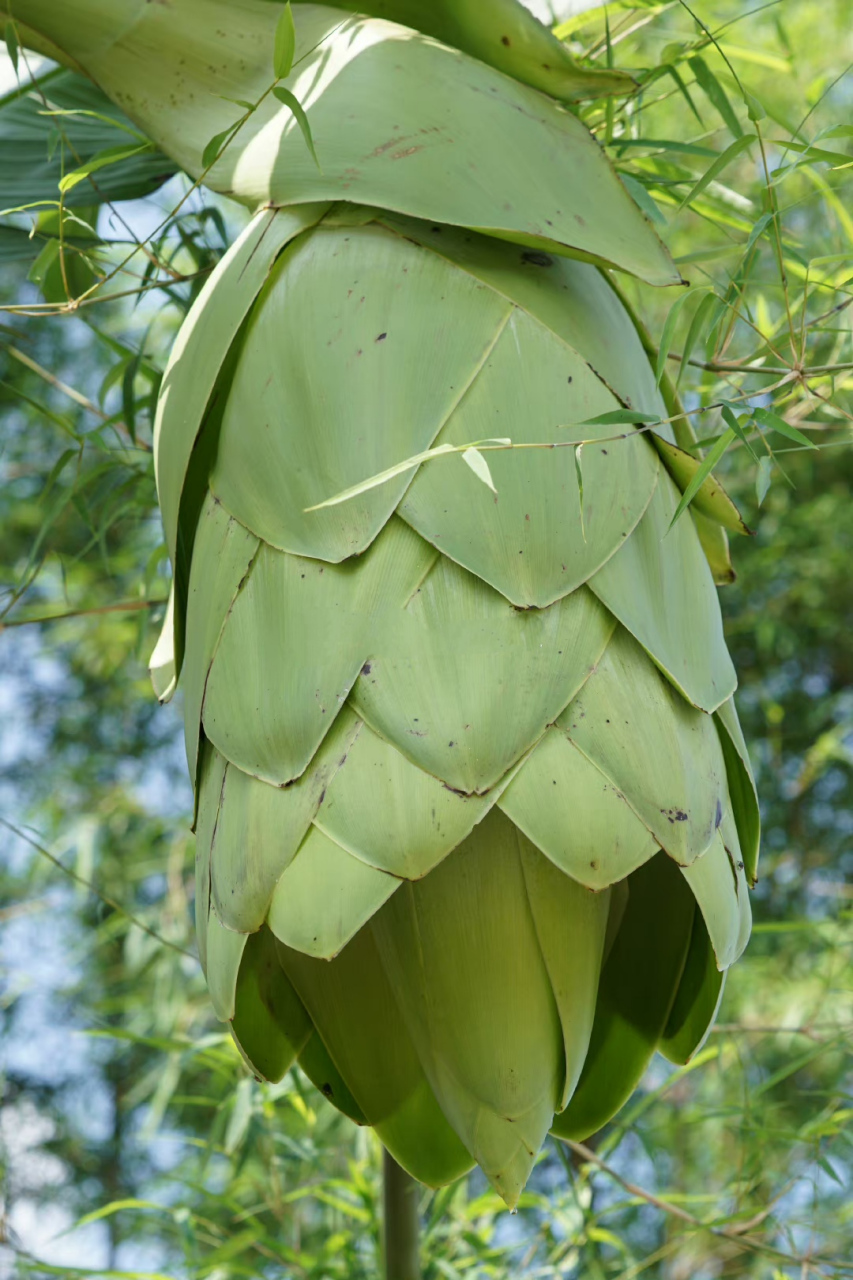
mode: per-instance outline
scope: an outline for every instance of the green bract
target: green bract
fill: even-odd
[[[450,1180],[476,1160],[512,1205],[548,1130],[581,1138],[604,1123],[631,1093],[655,1048],[685,1062],[701,1043],[717,1006],[724,970],[741,952],[750,928],[747,883],[757,852],[757,806],[731,698],[736,679],[724,644],[713,578],[689,517],[668,528],[680,494],[647,432],[579,425],[631,402],[664,416],[637,332],[596,267],[397,215],[318,208],[261,213],[224,261],[190,319],[165,378],[156,448],[165,523],[189,571],[176,599],[189,759],[198,776],[200,929],[216,1006],[258,1074],[277,1078],[298,1055],[319,1088],[346,1112],[373,1125],[401,1165],[432,1185]],[[461,444],[498,436],[545,446],[583,438],[583,523],[572,448],[491,451],[488,455],[496,495],[452,452],[331,507],[307,509],[439,443]]]
[[[482,6],[481,32],[509,23],[520,48],[479,35],[475,8],[399,1],[386,10],[458,45],[452,49],[407,27],[310,4],[296,8],[297,52],[287,86],[305,108],[321,169],[315,165],[291,111],[269,94],[214,163],[205,181],[261,209],[214,272],[182,329],[163,379],[155,441],[158,490],[175,574],[172,606],[152,665],[161,697],[183,680],[187,753],[197,792],[198,940],[215,1008],[257,1074],[277,1080],[296,1059],[335,1106],[375,1130],[402,1166],[434,1186],[478,1163],[509,1205],[515,1204],[547,1132],[582,1139],[605,1123],[628,1098],[655,1049],[685,1063],[712,1023],[726,970],[746,945],[759,830],[756,794],[732,699],[736,678],[723,638],[714,578],[728,573],[722,526],[743,526],[716,480],[699,490],[695,515],[673,516],[699,464],[681,427],[676,439],[638,328],[606,272],[614,266],[658,284],[679,279],[663,246],[575,115],[537,89],[530,56],[551,39],[508,0]],[[195,175],[209,140],[236,119],[223,95],[262,100],[279,6],[264,0],[174,0],[168,6],[88,0],[88,23],[73,24],[50,0],[20,0],[20,19],[72,54],[146,132]],[[584,71],[562,62],[563,96],[583,91]],[[465,462],[464,447],[510,440]],[[441,445],[441,456],[400,466]]]

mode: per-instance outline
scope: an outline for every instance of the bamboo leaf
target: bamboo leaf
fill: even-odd
[[[760,101],[751,94],[744,90],[743,96],[749,118],[754,123],[766,117],[766,112]]]
[[[659,225],[666,226],[666,219],[660,209],[643,184],[630,175],[620,171],[621,179],[635,202],[651,220]]]
[[[666,66],[666,73],[670,75],[682,96],[685,100],[700,126],[703,130],[705,125],[699,112],[680,73],[672,63]]]
[[[700,514],[721,527],[740,534],[750,534],[750,530],[737,507],[715,475],[708,476],[694,496],[692,507],[692,515]],[[702,466],[702,455],[697,456],[653,433],[651,437],[665,466],[680,491],[686,490],[696,472]]]
[[[18,75],[18,65],[19,47],[15,25],[10,19],[5,24],[4,38],[9,56],[16,76]]]
[[[574,425],[583,426],[612,425],[654,425],[660,423],[661,419],[657,415],[639,412],[634,410],[621,409],[607,412]]]
[[[712,472],[726,450],[736,437],[736,433],[729,428],[719,439],[703,460],[702,464],[684,491],[673,515],[669,528],[671,529],[690,504],[698,491]]]
[[[704,326],[715,307],[717,300],[715,293],[708,293],[700,302],[692,318],[685,341],[680,365],[676,381],[676,391],[682,380]]]
[[[770,486],[772,478],[772,461],[770,457],[765,455],[760,457],[758,462],[755,485],[757,501],[759,506],[762,505]]]
[[[754,460],[758,462],[758,457],[753,446],[747,436],[742,423],[737,416],[737,406],[721,401],[721,415],[729,428],[745,446]]]
[[[224,1149],[227,1155],[233,1154],[242,1143],[248,1129],[252,1114],[253,1106],[253,1081],[248,1078],[242,1078],[238,1084],[224,1140]]]
[[[746,242],[744,249],[743,258],[747,257],[755,244],[775,216],[772,212],[763,215],[754,225]]]
[[[586,536],[584,514],[584,485],[581,459],[582,443],[574,449],[574,457],[576,476],[578,485],[580,518],[581,522],[581,529],[583,540],[586,541]]]
[[[511,447],[512,443],[509,438],[489,438],[470,445],[453,445],[446,443],[436,446],[410,457],[314,506],[306,508],[306,512],[323,509],[343,502],[367,492],[394,478],[399,475],[437,457],[453,453],[477,452],[477,446],[492,445]]]
[[[98,153],[81,166],[63,177],[59,182],[59,190],[64,193],[72,189],[91,174],[103,168],[154,150],[153,144],[147,143],[143,145],[129,146],[123,145],[109,148]]]
[[[796,428],[792,426],[780,416],[772,411],[762,408],[753,409],[753,415],[759,423],[775,431],[794,442],[812,449],[818,448],[814,441]]]
[[[291,110],[303,135],[307,147],[318,169],[323,172],[317,156],[307,116],[302,106],[293,94],[288,90],[278,85],[273,91],[275,97]]]
[[[678,208],[679,211],[694,200],[739,154],[757,140],[755,133],[736,137],[734,142],[719,155],[684,198]]]
[[[497,492],[486,460],[476,447],[471,447],[462,452],[462,459],[482,482],[495,493]]]
[[[117,129],[138,140],[140,145],[148,143],[146,135],[139,130],[103,112],[82,108],[65,109],[52,107],[48,109],[41,109],[36,113],[40,116],[52,118],[77,118],[94,119],[112,129]]]
[[[818,1155],[816,1159],[819,1166],[838,1186],[844,1189],[844,1185],[837,1173],[833,1168],[826,1157]]]
[[[142,356],[142,351],[140,349],[132,359],[125,364],[122,379],[122,395],[123,417],[125,423],[129,430],[132,441],[136,444],[136,412],[135,381],[138,374]]]
[[[415,455],[337,494],[321,503],[305,509],[307,511],[319,510],[342,503],[369,491],[405,472],[415,468],[424,462],[445,454],[457,452],[458,447],[445,443]]]
[[[79,1218],[70,1230],[76,1230],[83,1226],[99,1221],[112,1216],[117,1213],[131,1209],[144,1209],[153,1210],[159,1213],[168,1212],[167,1206],[151,1201],[134,1198],[126,1198],[111,1202]],[[69,1233],[63,1231],[62,1236]]]
[[[290,0],[288,0],[277,23],[274,40],[273,67],[277,79],[282,79],[288,76],[292,68],[295,51],[295,29]]]
[[[202,165],[205,170],[214,163],[223,147],[231,138],[236,130],[236,126],[231,126],[227,129],[222,131],[211,138],[205,146],[202,155]]]
[[[794,151],[802,156],[803,161],[822,162],[828,163],[836,167],[846,166],[853,161],[853,156],[846,153],[822,149],[809,144],[805,144],[789,139],[779,144],[782,149]]]
[[[620,137],[615,139],[612,145],[619,155],[628,148],[642,147],[643,149],[672,151],[681,154],[693,155],[712,158],[719,154],[714,148],[675,140],[645,137],[641,138],[630,138]]]
[[[736,137],[740,137],[743,131],[723,87],[713,72],[701,57],[697,55],[687,60],[694,73],[696,80],[709,100],[723,119],[731,132]]]
[[[661,383],[666,365],[667,357],[671,346],[677,320],[680,312],[688,298],[692,296],[694,291],[684,291],[675,301],[669,311],[663,327],[655,368],[655,384],[659,387]]]
[[[244,110],[251,113],[257,109],[257,103],[253,103],[245,99],[231,97],[227,95],[217,95],[223,100],[231,103],[240,107]]]

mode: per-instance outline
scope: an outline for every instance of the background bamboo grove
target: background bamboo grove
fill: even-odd
[[[253,1081],[211,1011],[193,940],[191,802],[176,708],[158,709],[145,670],[169,587],[150,456],[154,398],[174,333],[209,272],[246,219],[242,210],[198,190],[92,100],[85,85],[23,53],[9,22],[5,46],[22,82],[0,101],[0,203],[0,322],[0,594],[0,822],[3,1095],[0,1104],[0,1276],[369,1278],[378,1272],[381,1156],[374,1138],[333,1111],[295,1069],[276,1087]],[[752,943],[730,977],[719,1021],[707,1045],[687,1069],[656,1061],[626,1110],[586,1147],[549,1142],[512,1218],[479,1174],[421,1199],[425,1277],[839,1277],[853,1273],[851,873],[853,869],[853,598],[850,591],[853,376],[853,45],[847,0],[557,5],[555,29],[590,66],[629,68],[640,84],[635,95],[579,108],[640,205],[652,216],[691,288],[678,294],[620,281],[651,335],[650,343],[756,536],[732,539],[737,581],[721,590],[728,640],[740,679],[739,709],[758,776],[765,825]],[[31,97],[30,72],[47,77]]]

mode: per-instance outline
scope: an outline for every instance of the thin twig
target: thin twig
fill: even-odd
[[[144,441],[135,440],[127,425],[121,421],[110,421],[110,416],[103,409],[73,387],[61,380],[30,357],[13,346],[9,345],[5,349],[11,356],[80,406],[97,417],[124,432],[135,446],[150,452],[151,446]]]
[[[630,1194],[650,1204],[662,1212],[683,1222],[692,1228],[708,1232],[731,1241],[741,1247],[756,1252],[765,1253],[791,1263],[802,1264],[803,1258],[793,1254],[789,1254],[761,1240],[756,1240],[743,1233],[747,1223],[739,1226],[723,1226],[705,1222],[672,1202],[664,1199],[628,1180],[596,1153],[583,1143],[562,1139],[572,1150],[585,1161],[598,1167]],[[841,1269],[853,1271],[853,1267],[847,1267],[842,1264]],[[813,1262],[812,1269],[818,1272]],[[833,1263],[834,1268],[838,1269],[838,1264]]]
[[[87,616],[100,615],[115,612],[129,612],[155,608],[167,604],[167,599],[159,599],[121,602],[103,606],[73,610],[61,613],[0,622],[0,632],[7,628],[41,624]]]
[[[66,876],[87,889],[108,906],[123,916],[133,924],[165,946],[194,961],[196,957],[189,951],[164,937],[145,923],[115,900],[101,892],[95,885],[69,868],[27,833],[0,816],[0,823],[28,844],[49,861]]]

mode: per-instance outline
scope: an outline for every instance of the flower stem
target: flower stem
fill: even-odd
[[[383,1149],[384,1260],[385,1266],[385,1280],[420,1280],[418,1199],[420,1190],[414,1179],[399,1166],[388,1152]]]

